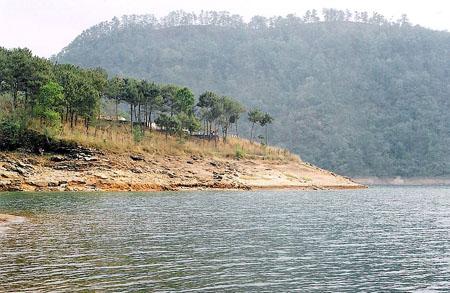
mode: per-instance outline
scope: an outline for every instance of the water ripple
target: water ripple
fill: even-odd
[[[11,226],[0,239],[0,292],[72,291],[183,291],[187,292],[208,291],[335,291],[344,292],[367,291],[389,291],[444,292],[450,290],[450,189],[445,187],[425,188],[406,188],[376,188],[360,191],[304,192],[287,191],[171,193],[65,194],[4,194],[0,196],[0,205],[2,212],[22,215],[28,218],[27,222]]]

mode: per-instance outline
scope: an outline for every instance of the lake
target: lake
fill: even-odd
[[[26,223],[13,225],[12,229],[0,234],[0,292],[54,291],[115,291],[134,290],[157,291],[292,291],[298,289],[302,291],[406,291],[429,292],[450,290],[450,187],[374,187],[367,190],[333,191],[218,191],[166,193],[0,193],[0,212],[22,215],[28,218]]]

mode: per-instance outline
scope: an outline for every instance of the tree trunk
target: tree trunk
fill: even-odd
[[[223,132],[223,142],[225,143],[227,142],[227,138],[228,126],[226,127],[224,127]]]
[[[150,109],[149,113],[149,117],[148,118],[149,122],[150,132],[152,132],[152,118],[151,117],[152,113],[152,109]]]
[[[149,127],[148,120],[148,106],[149,105],[145,104],[144,111],[144,122],[145,128],[148,128]]]
[[[89,134],[89,118],[85,118],[85,122],[86,132],[88,136]]]
[[[265,135],[265,144],[268,145],[268,127],[266,124],[265,130],[266,134]]]
[[[70,116],[70,127],[73,128],[74,124],[74,113],[75,112],[71,111]]]
[[[255,123],[252,123],[251,130],[251,136],[250,140],[253,144],[253,131]]]
[[[141,125],[141,121],[142,123],[141,118],[141,105],[139,102],[138,107],[138,119],[139,125]]]
[[[131,134],[133,134],[133,104],[130,103],[130,122],[131,130]]]
[[[13,103],[12,107],[13,105],[13,110],[16,110],[17,104],[17,90],[14,90],[13,95]]]
[[[117,122],[119,120],[118,113],[118,107],[119,101],[116,97],[115,104],[115,116]]]

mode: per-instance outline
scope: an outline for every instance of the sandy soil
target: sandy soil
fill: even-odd
[[[349,179],[302,162],[285,162],[258,160],[244,160],[207,158],[191,156],[187,157],[155,156],[136,154],[121,154],[103,153],[92,150],[93,152],[72,154],[64,156],[36,155],[21,153],[0,153],[0,191],[150,191],[196,189],[279,189],[283,188],[298,189],[352,189],[365,187]]]

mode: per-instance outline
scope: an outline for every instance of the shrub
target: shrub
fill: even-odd
[[[144,137],[144,132],[141,126],[139,125],[133,127],[133,139],[135,143],[138,143],[142,141]]]
[[[12,150],[18,148],[23,144],[22,139],[27,129],[28,120],[25,115],[17,114],[4,117],[0,120],[0,150]]]
[[[235,158],[238,160],[243,159],[245,156],[245,152],[239,145],[236,147],[235,154]]]

